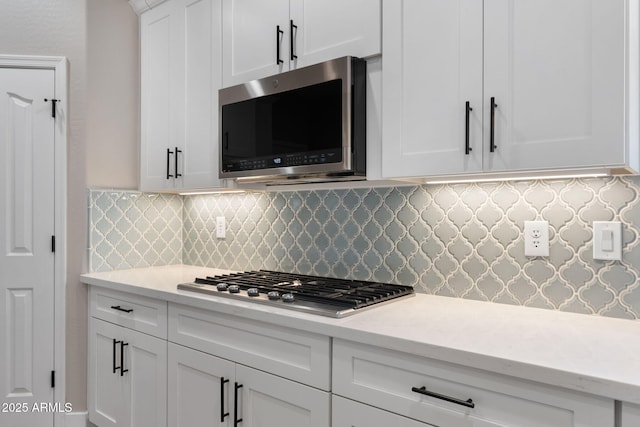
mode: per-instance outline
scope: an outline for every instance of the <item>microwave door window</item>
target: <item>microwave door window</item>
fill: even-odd
[[[305,156],[313,158],[322,156],[332,162],[342,162],[342,80],[335,80],[278,94],[264,96],[223,106],[222,114],[223,138],[222,156],[224,169],[229,171],[257,168],[267,168],[303,164]]]
[[[273,153],[278,153],[283,155],[290,154],[310,153],[332,149],[339,149],[342,144],[341,137],[342,127],[341,118],[342,114],[341,83],[340,79],[285,93],[273,103],[272,118],[273,122],[272,133],[272,145]]]
[[[225,163],[253,157],[256,155],[254,142],[256,139],[256,126],[251,123],[256,117],[255,110],[255,103],[248,101],[238,103],[229,105],[223,107],[223,157]]]

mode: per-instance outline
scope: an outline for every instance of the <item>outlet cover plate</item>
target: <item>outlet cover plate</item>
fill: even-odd
[[[524,234],[525,256],[535,257],[536,256],[549,257],[549,228],[548,221],[524,221]]]

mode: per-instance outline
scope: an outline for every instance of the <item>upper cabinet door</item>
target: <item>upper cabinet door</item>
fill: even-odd
[[[288,47],[289,43],[289,0],[222,0],[223,14],[223,86],[227,87],[281,72],[289,69]]]
[[[383,75],[383,177],[408,177],[477,172],[482,170],[482,37],[482,0],[385,0],[383,4]],[[467,124],[467,101],[469,108]]]
[[[484,0],[485,140],[485,171],[549,169],[624,164],[625,157],[625,0]],[[497,105],[494,110],[495,152],[488,153],[491,128],[490,102],[493,96]]]
[[[178,173],[182,175],[179,179],[180,188],[189,189],[220,187],[221,183],[218,176],[218,91],[221,86],[221,8],[219,0],[183,0],[185,29],[184,62],[185,76],[184,87],[184,109],[180,115],[184,131],[184,148],[179,149],[183,152],[178,154]]]
[[[292,63],[291,68],[299,67],[345,56],[367,57],[381,53],[381,0],[291,0],[289,26],[287,30],[294,41],[285,46],[286,56]]]
[[[182,146],[184,140],[182,128],[176,121],[183,109],[184,96],[180,82],[184,80],[184,60],[176,55],[184,50],[184,20],[178,2],[165,2],[140,16],[141,50],[141,157],[140,184],[141,190],[158,190],[175,188],[175,180],[167,179],[167,175],[172,173],[174,161],[173,155],[167,151],[170,147]]]
[[[141,35],[141,124],[140,189],[144,191],[173,190],[187,190],[219,187],[221,183],[218,177],[218,134],[217,93],[221,83],[221,8],[219,0],[170,0],[142,14],[140,19]]]

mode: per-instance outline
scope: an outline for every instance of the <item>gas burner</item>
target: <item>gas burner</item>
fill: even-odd
[[[192,283],[179,284],[177,289],[254,302],[332,317],[342,317],[401,298],[413,296],[415,291],[409,286],[311,276],[261,270],[202,278],[198,278]]]

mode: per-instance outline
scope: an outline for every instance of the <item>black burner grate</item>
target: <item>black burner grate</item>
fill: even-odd
[[[316,302],[341,308],[349,308],[356,309],[414,293],[413,287],[408,286],[361,281],[338,279],[261,270],[256,271],[237,273],[196,279],[194,283],[215,286],[223,282],[229,285],[238,285],[242,291],[254,287],[262,294],[266,294],[271,291],[277,291],[281,293],[290,293],[294,295],[296,300]]]

